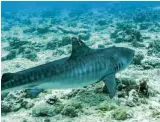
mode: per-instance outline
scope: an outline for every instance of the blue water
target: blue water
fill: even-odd
[[[48,16],[49,13],[51,16],[51,12],[57,14],[63,10],[69,10],[72,12],[76,12],[77,16],[80,15],[82,15],[88,12],[88,10],[95,9],[103,9],[102,12],[107,12],[111,14],[113,14],[117,16],[116,14],[120,14],[120,16],[126,19],[128,19],[132,17],[135,13],[135,11],[139,11],[136,9],[145,10],[155,7],[160,6],[160,2],[112,2],[106,1],[100,2],[96,1],[92,2],[79,2],[70,1],[56,2],[57,1],[42,2],[44,1],[38,2],[39,1],[35,2],[36,1],[30,2],[28,1],[24,2],[20,1],[14,2],[13,1],[11,2],[3,1],[2,4],[2,17],[10,18],[14,18],[17,16],[17,13],[23,13],[23,15],[27,15],[35,14],[31,17],[36,16],[37,16],[42,13],[43,13],[44,17]],[[18,15],[19,16],[23,17],[22,15]]]
[[[132,7],[136,7],[153,6],[159,6],[160,4],[160,2],[110,2],[106,1],[96,2],[97,1],[91,2],[76,2],[72,1],[58,2],[55,1],[51,2],[52,1],[48,2],[33,2],[35,1],[31,2],[28,1],[24,2],[8,2],[3,1],[2,4],[2,12],[7,11],[20,11],[27,10],[34,11],[38,9],[45,9],[43,8],[52,9],[69,9],[74,8],[78,9],[83,10],[87,8],[97,8],[106,7],[110,8],[111,7],[116,7],[114,8],[121,6],[125,7],[129,6]]]

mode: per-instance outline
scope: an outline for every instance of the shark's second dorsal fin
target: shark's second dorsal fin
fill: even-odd
[[[92,49],[88,47],[85,43],[78,38],[72,37],[72,52],[70,58],[71,59],[73,59],[81,55],[82,55],[92,52]]]

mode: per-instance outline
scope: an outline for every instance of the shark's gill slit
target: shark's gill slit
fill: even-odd
[[[119,71],[121,68],[121,63],[119,63],[119,66],[118,64],[119,67]]]
[[[118,72],[119,69],[118,64],[116,66]]]
[[[114,66],[114,71],[117,72],[117,65]]]
[[[117,71],[119,71],[119,62],[117,65]]]
[[[121,66],[123,67],[123,62],[121,62]]]

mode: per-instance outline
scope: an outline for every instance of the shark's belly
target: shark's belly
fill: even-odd
[[[50,87],[56,89],[72,88],[78,88],[82,87],[87,86],[96,82],[100,79],[105,75],[106,70],[102,70],[93,72],[88,72],[83,69],[84,70],[78,69],[80,70],[65,73],[54,77],[52,81],[54,81],[50,83]]]
[[[49,82],[44,82],[43,87],[55,89],[73,88],[77,88],[89,85],[94,83],[98,81],[106,74],[108,70],[107,65],[110,64],[105,62],[107,61],[102,61],[104,60],[99,58],[95,59],[95,58],[92,60],[88,59],[88,60],[84,62],[80,62],[79,60],[79,63],[73,62],[72,64],[68,64],[67,66],[62,68],[60,73],[48,79]]]
[[[87,86],[96,82],[97,81],[99,80],[95,78],[93,78],[79,79],[75,77],[76,78],[64,78],[60,77],[62,78],[55,78],[54,76],[52,80],[52,78],[46,79],[43,81],[39,82],[36,86],[36,88],[51,89],[64,89],[77,88],[81,88],[85,86]]]

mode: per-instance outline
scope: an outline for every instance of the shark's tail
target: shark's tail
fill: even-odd
[[[1,83],[1,87],[2,91],[1,94],[1,98],[2,100],[5,96],[6,97],[7,94],[11,91],[13,91],[8,88],[11,88],[16,86],[14,85],[18,85],[16,81],[15,83],[15,75],[16,77],[15,73],[4,73],[2,76]],[[25,97],[30,97],[31,98],[35,97],[40,93],[44,90],[43,89],[33,88],[31,89],[25,89],[26,94],[27,96]]]
[[[3,90],[9,87],[11,87],[9,86],[13,84],[10,83],[11,81],[14,77],[14,73],[5,73],[2,75],[1,82],[1,89]]]

